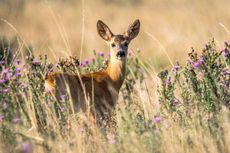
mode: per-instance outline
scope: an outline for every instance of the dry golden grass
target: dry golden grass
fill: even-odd
[[[107,23],[116,34],[126,30],[128,25],[135,19],[138,18],[141,20],[141,32],[139,36],[133,43],[130,49],[135,51],[138,47],[143,51],[142,56],[151,59],[156,67],[170,64],[165,55],[164,50],[168,53],[172,61],[179,60],[184,61],[184,57],[191,46],[195,46],[200,49],[202,44],[214,36],[218,44],[230,38],[230,33],[226,31],[230,28],[230,12],[228,10],[228,0],[213,0],[203,1],[195,0],[191,1],[185,0],[174,0],[168,1],[164,0],[160,1],[154,0],[130,1],[115,0],[110,2],[105,0],[99,0],[95,1],[91,0],[73,1],[26,1],[23,11],[17,10],[15,5],[10,4],[15,8],[9,8],[4,5],[0,6],[0,17],[10,22],[18,31],[28,44],[32,44],[37,53],[48,54],[51,59],[55,55],[65,56],[71,54],[80,56],[80,50],[83,49],[83,58],[92,55],[92,49],[108,52],[108,48],[98,35],[96,31],[96,23],[99,18]],[[1,21],[0,26],[0,35],[12,36],[17,35],[9,26]]]
[[[4,21],[0,19],[0,35],[4,35],[8,37],[12,37],[19,34],[26,42],[34,47],[36,54],[48,54],[49,59],[54,60],[61,56],[76,55],[80,57],[81,49],[83,58],[93,55],[92,50],[96,50],[108,52],[108,48],[98,35],[96,31],[96,23],[99,18],[104,21],[117,33],[126,30],[128,25],[136,18],[141,19],[141,33],[132,43],[130,50],[141,49],[142,58],[150,60],[149,67],[145,70],[150,72],[145,79],[143,84],[136,84],[135,88],[137,92],[132,95],[134,100],[138,103],[143,111],[146,118],[152,118],[159,110],[159,106],[156,94],[156,86],[158,82],[155,69],[163,67],[170,67],[170,59],[173,64],[177,60],[184,62],[188,51],[191,46],[201,49],[203,44],[213,36],[217,43],[217,47],[224,46],[220,43],[230,38],[230,14],[228,0],[208,0],[204,1],[196,0],[142,0],[136,4],[125,2],[121,0],[113,0],[114,3],[109,3],[108,0],[84,0],[76,2],[70,1],[48,1],[48,0],[26,2],[23,12],[13,9],[0,4],[0,18],[5,20],[14,26],[17,32]],[[31,97],[24,97],[28,102],[28,112],[30,112],[32,125],[32,129],[22,129],[18,127],[18,131],[24,134],[36,143],[33,144],[35,153],[47,152],[41,145],[44,141],[55,152],[59,153],[66,152],[70,153],[91,152],[128,152],[137,153],[142,152],[185,153],[192,153],[207,152],[214,153],[219,151],[216,144],[216,139],[211,136],[210,130],[206,131],[198,125],[194,123],[194,127],[185,129],[170,120],[164,119],[159,126],[161,137],[160,141],[153,141],[151,132],[139,136],[133,127],[133,123],[125,123],[131,127],[129,133],[122,134],[122,129],[119,129],[120,132],[119,139],[123,141],[116,145],[108,144],[98,128],[91,127],[91,135],[81,132],[82,125],[75,120],[76,116],[72,115],[68,116],[70,128],[68,136],[64,140],[57,126],[57,119],[52,113],[47,111],[48,116],[47,121],[56,134],[55,140],[45,140],[40,135],[36,126],[36,119],[32,105]],[[229,110],[224,111],[225,117],[223,123],[224,139],[225,145],[221,140],[219,146],[223,152],[229,152],[230,136]],[[124,117],[130,115],[126,112],[119,111],[117,119],[119,127],[122,127],[123,122],[119,115]],[[4,152],[5,148],[0,143],[0,151]],[[188,146],[190,139],[192,147]],[[131,109],[135,112],[135,107]],[[122,100],[120,97],[120,104]]]

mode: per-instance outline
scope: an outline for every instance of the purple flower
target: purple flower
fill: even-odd
[[[177,73],[180,68],[179,62],[177,61],[175,66],[173,67],[172,71],[175,73]]]
[[[202,57],[201,56],[198,60],[199,64],[203,66],[205,66],[204,58]]]
[[[16,59],[15,62],[15,64],[19,65],[21,61],[18,59]]]
[[[224,76],[228,75],[229,73],[227,68],[226,68],[222,70],[221,74]]]
[[[22,76],[21,75],[21,73],[20,72],[16,72],[15,76],[18,77]]]
[[[175,98],[173,101],[173,106],[177,106],[179,104],[179,100]]]
[[[13,120],[12,122],[15,124],[21,123],[20,122],[21,120],[17,115]]]
[[[0,115],[0,122],[2,122],[3,121],[5,117],[2,115]]]
[[[160,116],[156,116],[151,120],[156,123],[160,123],[161,121],[162,120]]]
[[[87,60],[86,58],[81,64],[82,67],[88,66],[89,62],[88,58]]]
[[[198,68],[200,64],[198,63],[200,62],[197,62],[193,63],[193,68],[196,69]]]
[[[196,62],[193,63],[193,68],[196,69],[200,66],[205,66],[204,58],[203,57],[199,58]]]
[[[32,63],[32,64],[37,65],[37,66],[41,64],[41,61],[37,59],[34,59]]]
[[[225,48],[223,51],[224,55],[225,59],[226,58],[230,57],[230,53],[228,49]]]
[[[61,100],[65,101],[67,98],[67,96],[65,95],[60,95],[60,100]]]
[[[171,83],[171,77],[170,75],[166,81],[166,84],[169,85],[171,85],[172,81]]]
[[[84,62],[85,65],[88,65],[89,64],[89,60],[87,59],[85,59]]]
[[[3,84],[7,81],[5,79],[1,79],[0,82],[0,84]]]
[[[19,72],[21,72],[21,68],[16,68],[16,73]]]
[[[3,59],[1,62],[0,60],[0,64],[3,64],[4,66],[5,62]]]
[[[12,72],[8,72],[7,74],[7,78],[10,79],[13,75],[13,73]]]
[[[20,151],[22,153],[33,153],[33,145],[31,143],[27,142],[25,144],[24,142],[21,146]]]
[[[98,54],[99,55],[97,56],[104,57],[104,53],[103,52],[99,52]]]
[[[8,68],[4,68],[2,71],[2,74],[6,74],[10,71],[9,70]]]
[[[2,91],[3,94],[5,94],[9,92],[9,89],[8,88],[4,88]]]
[[[65,112],[66,108],[65,107],[61,107],[61,112]]]

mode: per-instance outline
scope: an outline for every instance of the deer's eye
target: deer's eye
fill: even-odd
[[[110,45],[113,47],[117,46],[113,43]]]
[[[126,41],[124,44],[125,47],[128,47],[128,43]]]

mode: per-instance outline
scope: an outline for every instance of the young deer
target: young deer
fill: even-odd
[[[103,119],[106,114],[110,115],[116,104],[118,98],[118,94],[123,82],[125,78],[126,63],[126,59],[128,50],[128,46],[132,39],[133,39],[138,35],[140,27],[140,20],[135,20],[124,34],[120,35],[114,35],[106,24],[105,25],[100,19],[97,23],[97,30],[99,35],[109,44],[110,48],[110,53],[111,55],[109,60],[108,67],[104,70],[79,76],[80,75],[73,75],[65,73],[58,73],[50,74],[45,81],[45,85],[46,89],[55,91],[56,96],[65,94],[69,92],[72,101],[74,106],[74,110],[85,112],[90,109],[90,113],[97,121],[99,118],[103,120]]]

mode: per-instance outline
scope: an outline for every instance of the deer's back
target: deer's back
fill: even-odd
[[[102,72],[91,73],[93,74],[88,74],[80,76],[62,73],[50,74],[46,80],[46,87],[50,88],[51,90],[55,92],[57,99],[62,95],[66,95],[69,93],[71,99],[74,105],[76,111],[83,110],[81,111],[86,111],[88,107],[86,106],[89,106],[98,113],[103,114],[103,112],[107,112],[114,108],[115,103],[117,99],[118,94],[117,90],[113,88],[112,84],[106,72],[100,71]]]

